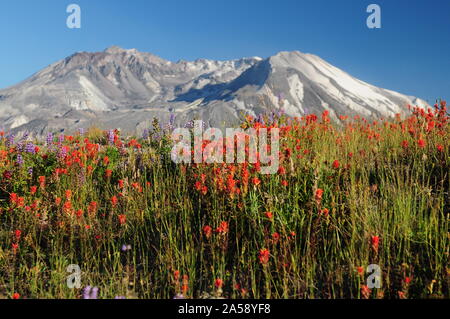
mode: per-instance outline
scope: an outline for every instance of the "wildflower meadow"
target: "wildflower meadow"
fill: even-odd
[[[338,124],[331,121],[328,113],[292,118],[283,115],[275,116],[246,117],[240,128],[279,130],[278,169],[275,174],[261,174],[261,163],[175,163],[171,158],[172,146],[171,127],[157,121],[141,136],[126,136],[118,130],[104,131],[93,127],[70,135],[49,134],[45,140],[38,140],[26,134],[15,137],[11,132],[0,132],[0,298],[26,299],[43,298],[97,299],[250,298],[317,298],[324,299],[339,298],[366,299],[449,298],[450,271],[449,258],[450,167],[449,120],[446,104],[442,101],[429,109],[409,107],[409,115],[389,119],[367,120],[363,118],[340,116]],[[204,140],[200,147],[205,148],[210,141]]]

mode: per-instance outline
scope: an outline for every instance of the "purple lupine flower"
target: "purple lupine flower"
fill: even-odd
[[[91,293],[90,299],[97,299],[98,295],[98,292],[99,288],[97,287],[93,287]]]
[[[22,142],[18,142],[20,143],[17,143],[17,151],[19,152],[23,152],[24,148],[24,146]]]
[[[83,299],[90,299],[90,298],[91,288],[92,290],[91,286],[86,286],[83,290]]]
[[[113,130],[109,130],[108,133],[108,140],[110,144],[114,144],[114,139],[115,135]]]
[[[28,169],[28,173],[31,177],[33,174],[33,169],[34,168],[30,167]]]
[[[62,159],[66,158],[67,154],[67,148],[65,147],[61,147],[60,150],[59,154],[60,158],[64,158]]]
[[[46,145],[49,146],[53,144],[53,135],[50,131],[47,135],[46,141]]]
[[[35,145],[33,143],[29,142],[29,144],[28,142],[25,148],[25,151],[28,153],[35,154]]]
[[[22,155],[18,154],[16,159],[16,163],[20,166],[22,166],[24,162]]]
[[[126,299],[126,297],[124,296],[115,296],[114,300],[115,299]]]
[[[125,252],[131,250],[131,245],[126,245],[124,244],[121,249],[124,253]]]
[[[83,134],[85,133],[84,128],[79,128],[79,135],[81,136],[85,135]]]
[[[170,128],[172,128],[174,124],[175,120],[175,114],[173,113],[170,114],[169,124]]]
[[[143,139],[148,139],[149,135],[149,131],[148,129],[144,129],[142,136]]]
[[[279,120],[285,113],[284,109],[282,107],[276,111],[275,118]]]
[[[60,134],[58,138],[59,145],[60,144],[62,144],[63,143],[65,138],[64,134]]]
[[[97,287],[86,286],[83,290],[83,299],[97,299],[98,295],[98,292],[99,288]]]
[[[184,295],[179,293],[180,294],[178,294],[172,299],[186,299]]]
[[[264,124],[264,119],[262,114],[261,113],[258,115],[257,122],[260,123]]]
[[[22,141],[24,141],[28,138],[29,134],[28,130],[27,132],[26,130],[25,132],[21,138]]]
[[[14,141],[15,137],[14,134],[9,134],[7,137],[6,145],[9,147],[13,146],[14,145]]]

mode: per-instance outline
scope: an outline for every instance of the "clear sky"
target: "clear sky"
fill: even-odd
[[[192,60],[199,58],[220,59],[229,59],[251,56],[267,57],[281,51],[296,50],[317,55],[354,76],[375,85],[424,98],[432,102],[437,98],[450,99],[450,0],[217,0],[15,0],[1,0],[0,5],[0,89],[17,83],[50,64],[78,51],[101,51],[112,45],[147,51],[173,61],[181,59]],[[81,29],[68,29],[66,25],[66,8],[71,2],[81,6]],[[381,6],[382,29],[369,29],[366,25],[367,14],[366,9],[371,2]]]

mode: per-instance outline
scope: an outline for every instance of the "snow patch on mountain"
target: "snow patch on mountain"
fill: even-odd
[[[79,101],[78,106],[73,109],[80,110],[106,111],[111,110],[105,102],[107,99],[103,93],[88,79],[84,76],[79,76],[79,83],[84,91],[87,99],[84,101]]]

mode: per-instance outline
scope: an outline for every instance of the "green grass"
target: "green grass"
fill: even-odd
[[[240,298],[449,298],[449,178],[450,165],[448,116],[436,111],[433,118],[417,115],[404,120],[380,121],[374,124],[361,120],[347,120],[344,126],[335,126],[324,120],[277,118],[277,125],[284,128],[280,142],[281,162],[286,174],[262,175],[254,171],[254,165],[220,164],[176,165],[170,159],[170,141],[167,135],[161,139],[153,136],[135,141],[118,138],[113,146],[109,144],[106,132],[94,130],[83,136],[68,137],[61,145],[55,139],[51,148],[34,141],[41,148],[37,154],[20,152],[19,137],[13,145],[8,145],[6,132],[0,142],[0,296],[10,299],[15,292],[23,298],[81,298],[83,289],[68,289],[66,282],[68,265],[77,263],[82,269],[82,286],[99,286],[99,298],[122,296],[129,298],[171,298],[182,292],[186,298],[217,297]],[[366,268],[370,263],[379,265],[382,272],[382,286],[363,295],[368,274],[358,272],[358,267]],[[259,254],[262,249],[269,249],[270,256],[267,264],[261,263]],[[231,177],[236,181],[239,193],[233,192],[226,182]],[[64,209],[66,190],[71,190],[70,209]],[[10,202],[11,192],[23,198],[23,204]],[[207,187],[206,195],[196,189],[196,181]],[[222,222],[228,222],[228,232],[216,231]],[[325,191],[320,202],[315,197],[317,188]],[[97,202],[97,211],[88,213],[90,202]],[[40,187],[39,176],[46,176],[45,187]],[[262,182],[257,186],[252,184],[252,178],[257,176]],[[19,166],[16,161],[19,152],[25,162]],[[213,228],[210,236],[205,235],[204,226]],[[372,245],[373,236],[379,238],[378,248]],[[58,168],[67,170],[67,174],[55,175]],[[254,125],[253,119],[247,119],[243,127]],[[67,146],[67,156],[60,155],[62,146]],[[121,251],[122,245],[132,245],[128,252]],[[126,222],[121,224],[118,215],[126,215]],[[437,125],[427,132],[430,120]],[[114,206],[110,200],[117,195],[118,203]],[[35,194],[30,193],[31,186],[38,186]],[[420,138],[426,142],[425,148],[419,145]],[[339,160],[339,168],[332,167],[335,160]],[[223,279],[223,285],[215,285],[217,279]],[[16,229],[22,231],[19,239],[15,234]],[[284,152],[287,148],[292,152],[288,157]],[[408,141],[408,147],[401,146],[403,141]],[[273,212],[270,220],[265,212]],[[110,163],[103,162],[106,155]],[[120,189],[119,180],[125,185]]]

